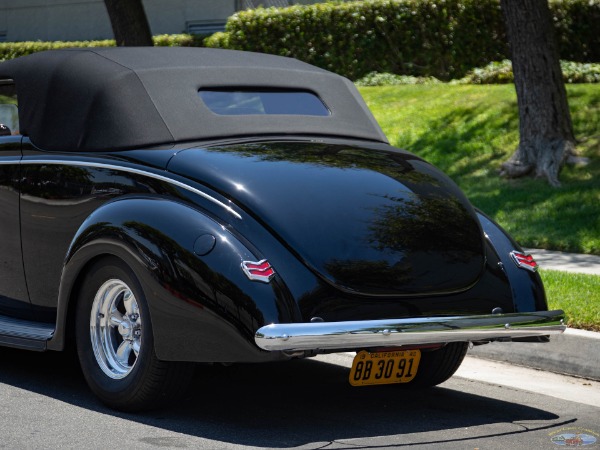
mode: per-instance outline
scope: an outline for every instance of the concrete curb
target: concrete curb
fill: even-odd
[[[490,360],[506,362],[556,373],[580,377],[600,381],[600,333],[574,329],[567,329],[564,334],[551,336],[549,343],[506,343],[496,342],[475,347],[468,352],[472,356]],[[524,249],[527,253],[531,253],[542,269],[546,269],[600,275],[600,256],[568,253],[536,249]]]
[[[495,342],[475,347],[469,350],[469,355],[485,359],[506,362],[551,372],[575,376],[600,381],[600,333],[574,329],[567,329],[563,334],[551,336],[549,343],[541,343]]]

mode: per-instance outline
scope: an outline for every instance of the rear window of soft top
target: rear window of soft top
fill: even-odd
[[[206,106],[214,113],[218,115],[294,115],[317,116],[328,116],[332,114],[320,98],[312,92],[304,91],[295,91],[247,89],[200,89],[199,96]]]

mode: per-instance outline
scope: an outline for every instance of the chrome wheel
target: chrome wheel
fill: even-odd
[[[106,375],[113,379],[121,379],[127,376],[133,369],[138,359],[142,343],[142,319],[137,301],[132,291],[127,284],[118,279],[109,279],[101,285],[96,294],[92,305],[90,319],[90,336],[94,355],[99,366]]]
[[[106,255],[91,263],[81,279],[75,314],[75,334],[78,355],[83,375],[91,389],[106,405],[124,411],[134,412],[159,407],[180,397],[192,377],[194,366],[188,363],[158,360],[154,347],[154,337],[148,299],[135,271],[121,259]],[[142,274],[145,268],[135,266]]]

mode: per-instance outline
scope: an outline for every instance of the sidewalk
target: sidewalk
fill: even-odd
[[[593,255],[577,254],[537,249],[524,249],[525,253],[530,253],[534,258],[542,269],[546,269],[591,274],[600,276],[600,256]]]
[[[470,350],[468,355],[486,359],[501,361],[557,373],[582,377],[600,381],[600,333],[574,329],[568,329],[561,335],[552,336],[549,343],[507,343],[495,342],[475,347]],[[542,269],[546,269],[590,274],[600,276],[600,256],[574,254],[535,249],[525,249],[526,253],[531,253]]]

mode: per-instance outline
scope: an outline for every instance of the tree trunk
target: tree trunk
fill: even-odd
[[[142,0],[104,0],[111,23],[117,46],[153,46],[153,42],[147,18],[143,7]]]
[[[558,175],[564,164],[570,156],[574,156],[575,140],[572,125],[551,18],[547,0],[501,0],[501,6],[504,13],[512,56],[512,63],[519,110],[520,128],[520,140],[518,148],[508,161],[501,165],[501,175],[509,177],[517,177],[533,174],[538,177],[546,177],[551,185],[559,186]]]

